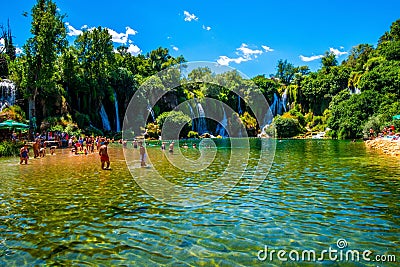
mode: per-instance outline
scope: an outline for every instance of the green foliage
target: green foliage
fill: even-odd
[[[4,141],[0,142],[0,157],[15,156],[19,155],[19,150],[23,144],[21,143],[16,143],[8,141]]]
[[[273,127],[275,127],[278,139],[279,138],[288,138],[293,137],[301,133],[302,132],[301,125],[300,125],[298,120],[294,118],[286,118],[278,115],[274,118],[273,123]]]
[[[160,130],[158,125],[153,123],[148,123],[146,129],[146,131],[148,135],[151,139],[158,139],[161,133],[161,130]]]
[[[257,126],[258,126],[256,118],[255,118],[252,116],[246,111],[240,117],[241,120],[246,129],[248,136],[256,136]]]
[[[162,132],[163,139],[175,139],[177,136],[182,137],[186,137],[190,131],[192,122],[190,117],[181,111],[172,111],[168,112],[163,112],[156,120]]]
[[[0,119],[3,120],[11,119],[12,120],[25,123],[26,120],[25,113],[20,106],[16,105],[14,105],[3,109],[0,113]]]
[[[189,138],[198,139],[199,137],[199,136],[198,132],[193,131],[189,131],[187,137]]]

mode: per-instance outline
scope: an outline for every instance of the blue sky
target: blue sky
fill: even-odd
[[[113,37],[116,47],[124,43],[129,46],[132,53],[146,53],[161,46],[169,49],[172,56],[183,55],[187,61],[214,61],[236,68],[250,77],[260,74],[268,75],[275,72],[278,59],[286,59],[295,65],[308,65],[313,71],[320,67],[320,57],[326,50],[336,52],[339,63],[345,58],[353,46],[362,43],[376,44],[379,37],[388,30],[392,22],[400,18],[400,0],[370,1],[323,1],[270,1],[266,0],[244,1],[190,0],[150,1],[122,0],[118,1],[90,0],[55,0],[61,14],[67,14],[65,21],[69,29],[71,43],[81,29],[100,26],[108,28]],[[9,18],[15,44],[20,48],[30,36],[30,11],[36,0],[20,0],[3,3],[0,15],[0,24],[5,25]],[[28,12],[28,17],[21,16],[23,12]]]

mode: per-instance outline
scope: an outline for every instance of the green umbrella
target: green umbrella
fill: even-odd
[[[0,124],[0,129],[25,129],[29,128],[29,125],[22,123],[11,120],[7,120],[1,123]]]
[[[399,119],[400,121],[400,114],[393,116],[393,119]]]

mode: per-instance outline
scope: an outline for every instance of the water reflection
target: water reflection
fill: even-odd
[[[195,265],[250,266],[262,264],[257,260],[257,252],[266,245],[276,249],[313,249],[320,251],[336,244],[337,239],[344,238],[349,242],[349,248],[361,250],[369,249],[376,253],[399,254],[400,209],[399,205],[400,173],[398,159],[374,154],[367,154],[362,144],[323,140],[297,141],[284,140],[277,144],[275,160],[268,176],[260,188],[248,195],[248,179],[242,178],[234,189],[222,198],[206,206],[191,208],[167,205],[154,199],[138,187],[127,168],[121,147],[109,147],[112,171],[101,171],[98,155],[74,156],[65,151],[58,151],[57,155],[31,160],[29,165],[19,165],[16,158],[1,159],[0,178],[0,266],[45,265],[114,265],[127,264],[133,266],[166,265]],[[172,181],[186,185],[191,184],[208,183],[221,173],[227,163],[228,148],[218,150],[215,163],[204,173],[194,173],[191,177],[174,169],[165,166],[165,172]],[[162,168],[167,163],[162,160],[161,148],[153,147],[154,152],[161,157],[153,162]],[[259,152],[255,149],[250,151],[249,170],[255,163],[252,159],[257,158]],[[196,158],[196,150],[188,149],[185,156]],[[376,266],[363,261],[365,266]],[[282,265],[277,261],[270,264]],[[345,266],[349,263],[335,264]]]

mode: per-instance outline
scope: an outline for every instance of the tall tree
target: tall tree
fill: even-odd
[[[9,68],[8,64],[8,60],[14,60],[16,57],[16,49],[14,45],[13,44],[13,39],[9,22],[8,20],[7,27],[4,27],[2,24],[0,27],[1,32],[0,39],[4,41],[4,46],[0,47],[0,77],[7,77]]]
[[[63,21],[64,16],[60,15],[56,4],[51,0],[38,0],[36,5],[32,9],[32,19],[31,32],[33,37],[29,38],[23,48],[27,57],[26,66],[26,92],[29,102],[29,117],[30,121],[34,117],[38,117],[39,121],[48,115],[47,109],[54,106],[54,98],[60,95],[61,86],[57,83],[58,79],[57,75],[58,71],[56,62],[58,57],[66,46],[66,30]],[[36,103],[40,103],[42,110],[36,110]]]
[[[75,44],[77,51],[77,57],[80,68],[79,69],[79,77],[81,84],[78,88],[74,88],[74,92],[80,101],[78,104],[78,110],[90,115],[91,119],[95,120],[98,119],[97,112],[100,108],[102,100],[107,96],[113,99],[113,94],[107,90],[111,90],[109,81],[111,73],[115,67],[115,58],[113,50],[113,45],[111,36],[106,28],[100,27],[85,31],[76,39]]]

